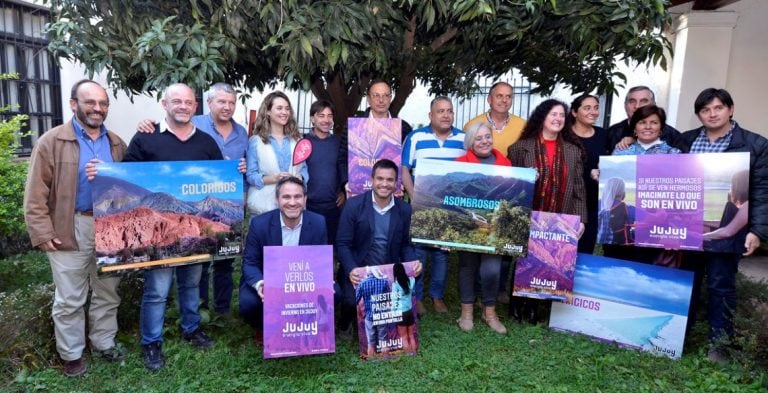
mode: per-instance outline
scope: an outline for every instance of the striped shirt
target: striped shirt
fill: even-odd
[[[438,159],[452,161],[465,154],[464,143],[465,133],[459,129],[454,127],[451,128],[451,135],[444,141],[438,138],[429,125],[412,131],[407,137],[403,146],[402,159],[402,165],[411,170],[415,168],[418,159],[423,158]]]

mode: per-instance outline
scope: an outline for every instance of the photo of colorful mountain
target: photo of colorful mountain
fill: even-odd
[[[238,161],[191,161],[124,163],[101,163],[97,166],[98,174],[93,181],[93,192],[97,262],[101,272],[150,268],[204,262],[240,254],[242,249],[244,210],[243,176],[237,170]]]

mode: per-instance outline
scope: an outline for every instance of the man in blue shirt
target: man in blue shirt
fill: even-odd
[[[106,91],[97,83],[90,80],[81,80],[72,87],[69,103],[74,115],[72,120],[43,134],[37,142],[32,153],[24,197],[25,220],[32,244],[46,252],[50,263],[55,289],[52,311],[57,351],[63,361],[63,371],[66,376],[77,377],[86,372],[83,354],[86,342],[86,316],[84,308],[90,291],[90,305],[88,309],[88,336],[92,353],[110,361],[123,359],[124,355],[115,344],[117,329],[117,311],[120,301],[117,289],[119,277],[98,277],[96,270],[94,223],[90,182],[86,174],[86,164],[97,159],[104,162],[122,161],[127,146],[116,134],[107,130],[103,123],[107,115],[110,103]]]
[[[414,130],[406,137],[402,154],[402,182],[406,192],[412,201],[414,197],[414,185],[415,173],[418,159],[425,158],[452,161],[466,153],[464,146],[464,132],[453,126],[454,116],[452,103],[448,97],[440,96],[432,100],[429,113],[430,125]],[[448,309],[443,300],[448,258],[448,251],[421,246],[417,246],[416,251],[422,264],[426,264],[427,254],[431,256],[431,283],[430,294],[435,310],[440,313],[447,313]],[[417,300],[417,312],[422,315],[425,311],[422,301],[423,295],[423,280],[418,279],[414,290],[414,294]]]

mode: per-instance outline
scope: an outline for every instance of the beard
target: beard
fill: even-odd
[[[79,104],[77,109],[76,114],[77,119],[83,124],[90,128],[99,128],[102,126],[103,122],[106,117],[106,113],[99,111],[92,110],[86,113]],[[89,118],[88,115],[92,114],[97,113],[102,114],[102,119],[97,120]]]

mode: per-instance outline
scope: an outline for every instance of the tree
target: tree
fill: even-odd
[[[346,124],[346,118],[359,106],[368,82],[374,77],[389,81],[396,93],[391,110],[396,115],[418,81],[428,84],[432,93],[466,95],[474,89],[477,76],[497,77],[516,67],[544,93],[550,92],[558,82],[568,84],[576,91],[613,92],[615,78],[624,79],[615,69],[617,60],[665,65],[664,52],[672,47],[661,33],[670,21],[662,0],[640,1],[602,0],[455,0],[364,0],[315,1],[279,0],[244,1],[234,0],[190,0],[186,1],[108,0],[84,1],[50,0],[54,18],[48,29],[51,51],[56,55],[82,62],[91,73],[106,70],[110,85],[131,93],[157,90],[180,80],[200,89],[221,80],[246,88],[262,89],[281,80],[290,88],[311,90],[316,96],[333,100],[337,105],[336,124]]]

